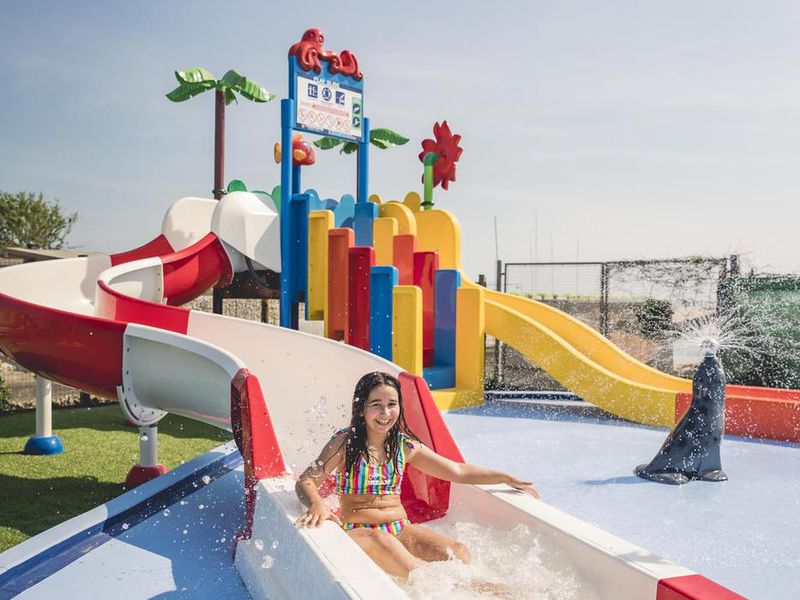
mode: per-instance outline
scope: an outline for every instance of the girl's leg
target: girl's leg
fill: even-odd
[[[465,563],[470,563],[470,554],[468,548],[463,544],[425,527],[417,525],[408,525],[396,536],[405,548],[414,556],[425,561],[444,561],[454,556]]]
[[[366,528],[357,528],[346,532],[374,562],[390,575],[406,578],[411,570],[418,566],[421,562],[418,558],[411,554],[401,542],[393,535],[381,530]]]

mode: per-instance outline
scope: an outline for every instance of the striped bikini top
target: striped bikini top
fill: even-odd
[[[351,468],[349,473],[339,472],[336,477],[336,492],[340,495],[366,494],[371,495],[399,495],[401,491],[401,485],[405,468],[406,456],[406,444],[411,448],[415,447],[416,441],[400,431],[396,468],[394,461],[389,460],[386,464],[377,466],[369,464],[362,454]],[[348,430],[342,429],[335,435],[338,435]]]

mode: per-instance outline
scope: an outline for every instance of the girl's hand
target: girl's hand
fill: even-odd
[[[540,498],[540,494],[538,492],[533,486],[531,482],[524,482],[512,477],[512,480],[507,484],[517,490],[518,490],[528,494],[535,498]]]
[[[321,527],[326,520],[330,520],[342,527],[342,523],[338,516],[334,514],[324,502],[315,502],[309,507],[307,511],[296,520],[294,524],[298,527]]]

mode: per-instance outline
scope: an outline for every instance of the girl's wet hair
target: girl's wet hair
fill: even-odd
[[[394,388],[397,392],[399,404],[399,418],[389,431],[386,438],[384,448],[388,462],[393,460],[396,469],[399,446],[399,436],[401,432],[414,439],[418,439],[410,429],[406,421],[403,404],[401,385],[397,378],[387,373],[381,372],[371,372],[361,377],[355,388],[352,406],[352,415],[350,425],[345,437],[345,461],[344,472],[348,474],[361,455],[369,464],[369,456],[367,448],[367,437],[366,424],[363,414],[366,403],[370,393],[377,387],[384,385]]]

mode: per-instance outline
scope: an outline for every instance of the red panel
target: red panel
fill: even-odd
[[[230,261],[221,243],[215,234],[209,233],[204,238],[181,251],[162,256],[164,275],[164,296],[170,305],[180,305],[197,297],[211,287],[218,283],[223,287],[231,282],[233,274]]]
[[[413,257],[416,250],[416,237],[413,235],[406,234],[404,235],[396,235],[393,239],[393,256],[394,266],[398,269],[399,285],[414,285],[414,261]]]
[[[744,396],[754,398],[762,398],[788,400],[800,401],[800,390],[746,386],[731,385],[726,387],[728,395]]]
[[[375,263],[375,250],[371,247],[351,247],[349,251],[348,326],[346,341],[347,343],[365,350],[370,351],[370,269]]]
[[[99,292],[97,298],[97,310],[102,317],[118,321],[136,323],[159,328],[183,334],[187,334],[189,314],[189,309],[159,304],[124,295],[112,289],[104,282],[98,281]]]
[[[111,255],[111,264],[114,266],[135,260],[168,254],[174,251],[166,238],[163,234],[144,245],[129,251]]]
[[[354,244],[354,231],[349,228],[333,228],[328,233],[328,305],[326,317],[327,321],[327,334],[329,338],[341,341],[345,339],[348,328],[349,264],[349,250]]]
[[[800,402],[786,399],[743,397],[728,395],[725,402],[725,434],[771,439],[800,443]],[[690,407],[692,396],[687,393],[678,393],[676,397],[676,423]]]
[[[464,462],[462,455],[448,430],[424,380],[405,372],[400,375],[404,412],[410,428],[424,444],[442,456],[458,462]],[[438,518],[447,513],[449,502],[450,482],[434,478],[423,473],[409,465],[404,475],[401,493],[401,500],[412,522],[419,523]]]
[[[413,256],[413,284],[417,286],[422,290],[423,352],[423,367],[433,366],[434,334],[434,275],[438,265],[438,255],[434,252],[415,252]]]
[[[658,582],[656,600],[746,600],[748,599],[700,575],[685,576],[663,579]]]
[[[71,313],[30,303],[0,294],[0,346],[3,352],[25,367],[49,379],[83,390],[100,397],[116,399],[116,385],[121,384],[122,347],[125,324],[105,319]]]
[[[271,419],[257,378],[243,367],[237,373],[231,383],[231,427],[234,438],[244,462],[244,475],[246,516],[244,530],[236,534],[235,540],[251,539],[256,495],[255,486],[259,480],[284,474],[286,469]]]

